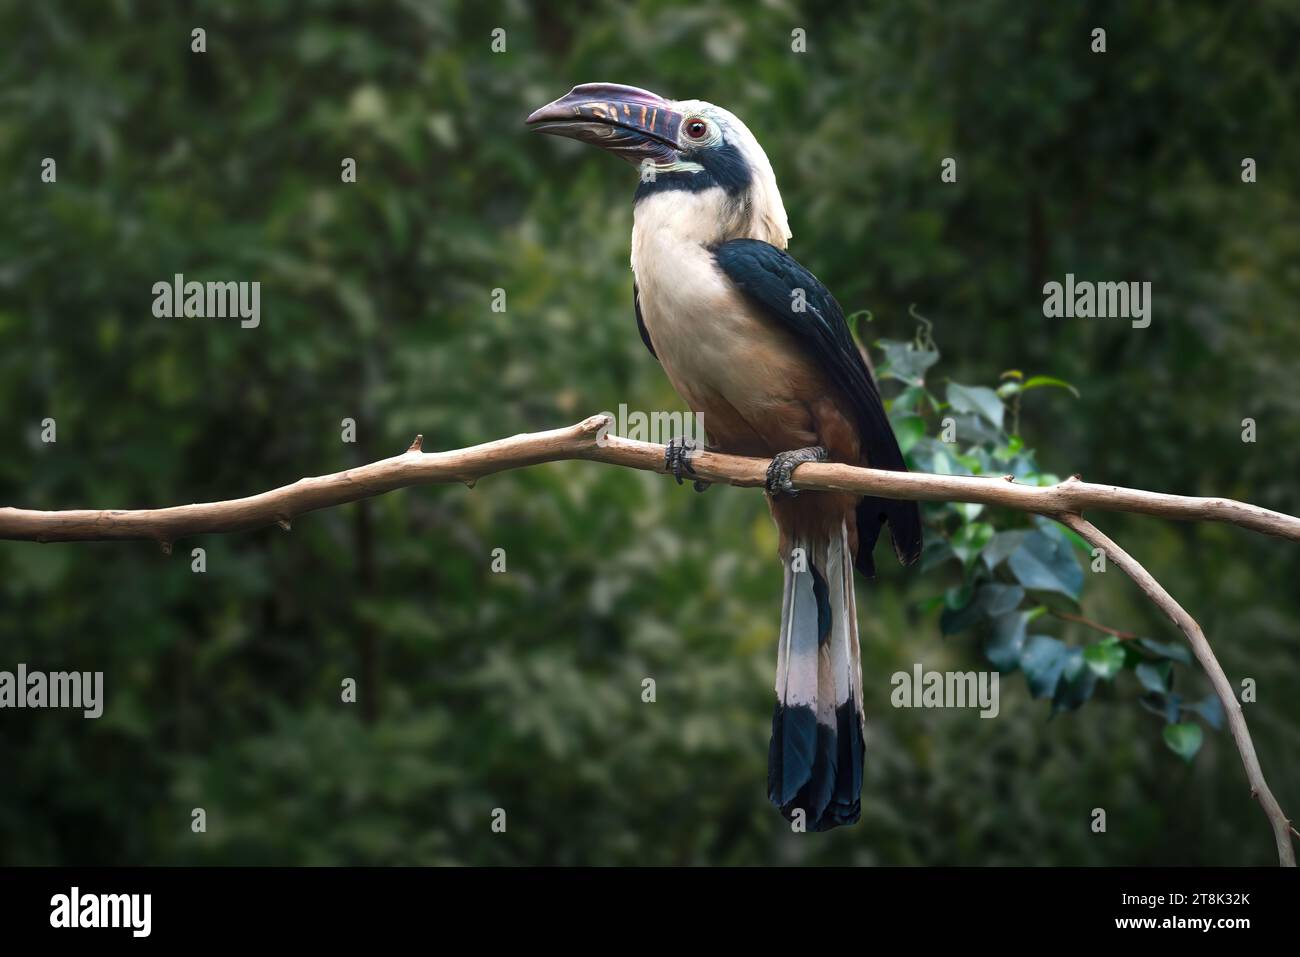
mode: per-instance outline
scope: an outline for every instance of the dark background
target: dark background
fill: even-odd
[[[634,330],[628,248],[635,172],[588,148],[527,133],[522,117],[581,81],[612,80],[723,104],[745,120],[772,158],[794,231],[791,249],[850,309],[872,309],[871,336],[911,337],[910,304],[933,321],[943,360],[929,378],[991,383],[1008,367],[1065,377],[1082,393],[1025,404],[1023,430],[1045,469],[1182,494],[1220,494],[1300,513],[1298,356],[1300,15],[1294,4],[883,2],[852,11],[823,3],[388,3],[46,3],[0,7],[0,503],[36,508],[153,506],[230,498],[397,453],[420,431],[431,450],[570,423],[598,410],[682,408]],[[698,497],[655,475],[567,462],[453,487],[410,489],[261,531],[181,542],[169,558],[152,544],[0,544],[0,668],[104,670],[108,706],[98,722],[65,712],[0,711],[0,863],[464,863],[1268,864],[1276,852],[1226,731],[1213,733],[1190,765],[1166,749],[1131,680],[1053,721],[1020,681],[1003,680],[1001,717],[890,708],[888,675],[899,669],[983,667],[973,641],[939,636],[936,613],[917,606],[959,579],[954,570],[904,571],[882,560],[878,583],[859,586],[869,748],[861,824],[826,835],[792,835],[764,794],[781,573],[762,496],[724,487]],[[1103,514],[1097,523],[1130,549],[1201,622],[1232,680],[1257,679],[1260,701],[1246,710],[1265,771],[1284,808],[1300,813],[1297,547],[1240,530]],[[1042,283],[1070,272],[1089,279],[1152,281],[1153,325],[1042,318]],[[262,282],[262,324],[153,318],[152,285],[174,275]],[[1089,581],[1083,606],[1090,617],[1171,641],[1180,636],[1118,571]],[[1060,620],[1048,632],[1074,644],[1093,636]],[[958,158],[959,183],[940,183],[939,162]],[[43,157],[57,158],[58,184],[39,182]],[[339,182],[343,156],[358,160],[358,183]],[[1093,807],[1108,809],[1107,834],[1088,830]],[[1258,160],[1259,183],[1241,183],[1242,157]],[[339,702],[345,677],[360,683],[358,704]],[[189,571],[193,546],[207,549],[207,574]],[[207,834],[190,832],[191,808],[207,810]],[[190,53],[190,29],[202,26],[209,52]],[[57,444],[38,439],[44,417],[57,419]],[[342,418],[358,421],[358,442],[340,442]],[[1242,444],[1242,418],[1258,421],[1258,443]],[[1108,52],[1089,52],[1095,26],[1107,29]],[[508,811],[508,833],[489,830],[494,807]],[[507,30],[507,53],[490,52],[493,28]],[[790,52],[793,28],[807,30],[807,53]],[[657,703],[640,701],[644,677],[657,679]],[[496,547],[507,549],[507,573],[489,570]],[[491,311],[492,289],[507,290],[507,312]]]

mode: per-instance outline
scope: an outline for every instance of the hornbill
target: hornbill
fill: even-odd
[[[886,522],[896,555],[904,565],[915,561],[921,549],[921,524],[917,504],[827,491],[796,493],[790,476],[799,463],[830,461],[905,471],[906,467],[875,385],[835,299],[816,277],[785,251],[791,232],[770,162],[750,130],[729,111],[700,100],[673,101],[639,88],[609,83],[584,84],[532,113],[525,122],[535,130],[594,144],[640,167],[631,244],[635,313],[641,337],[685,402],[701,416],[710,449],[773,459],[765,483],[785,572],[768,782],[769,798],[787,818],[816,831],[856,822],[860,814],[864,723],[860,657],[852,568],[873,577],[872,550]],[[691,451],[672,442],[665,463],[680,481]]]

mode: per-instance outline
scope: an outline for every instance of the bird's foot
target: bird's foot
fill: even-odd
[[[828,457],[826,450],[818,445],[779,453],[773,459],[767,471],[766,482],[766,491],[774,497],[781,495],[795,496],[799,493],[794,487],[791,474],[798,465],[809,462],[826,462]]]
[[[671,439],[665,449],[665,470],[674,476],[680,486],[683,482],[683,478],[687,475],[694,476],[695,474],[689,460],[689,455],[697,449],[684,438],[679,437]],[[704,480],[695,477],[693,484],[695,491],[703,492],[712,484]]]

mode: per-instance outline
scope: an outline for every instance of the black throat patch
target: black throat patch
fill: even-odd
[[[643,179],[639,184],[634,198],[635,202],[660,192],[675,190],[702,192],[714,187],[721,187],[729,197],[736,198],[748,190],[752,181],[752,172],[740,152],[734,145],[726,144],[718,147],[681,153],[681,159],[700,164],[704,169],[697,171],[656,172],[654,180]]]

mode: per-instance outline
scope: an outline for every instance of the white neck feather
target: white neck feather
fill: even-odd
[[[729,196],[718,187],[696,192],[685,190],[664,190],[643,198],[637,203],[634,216],[634,246],[640,240],[688,242],[709,246],[739,238],[753,238],[785,250],[791,236],[787,216],[770,162],[754,136],[738,118],[723,109],[696,101],[685,101],[674,105],[685,113],[707,108],[711,117],[721,124],[726,141],[740,151],[753,176],[748,187],[741,195]]]

